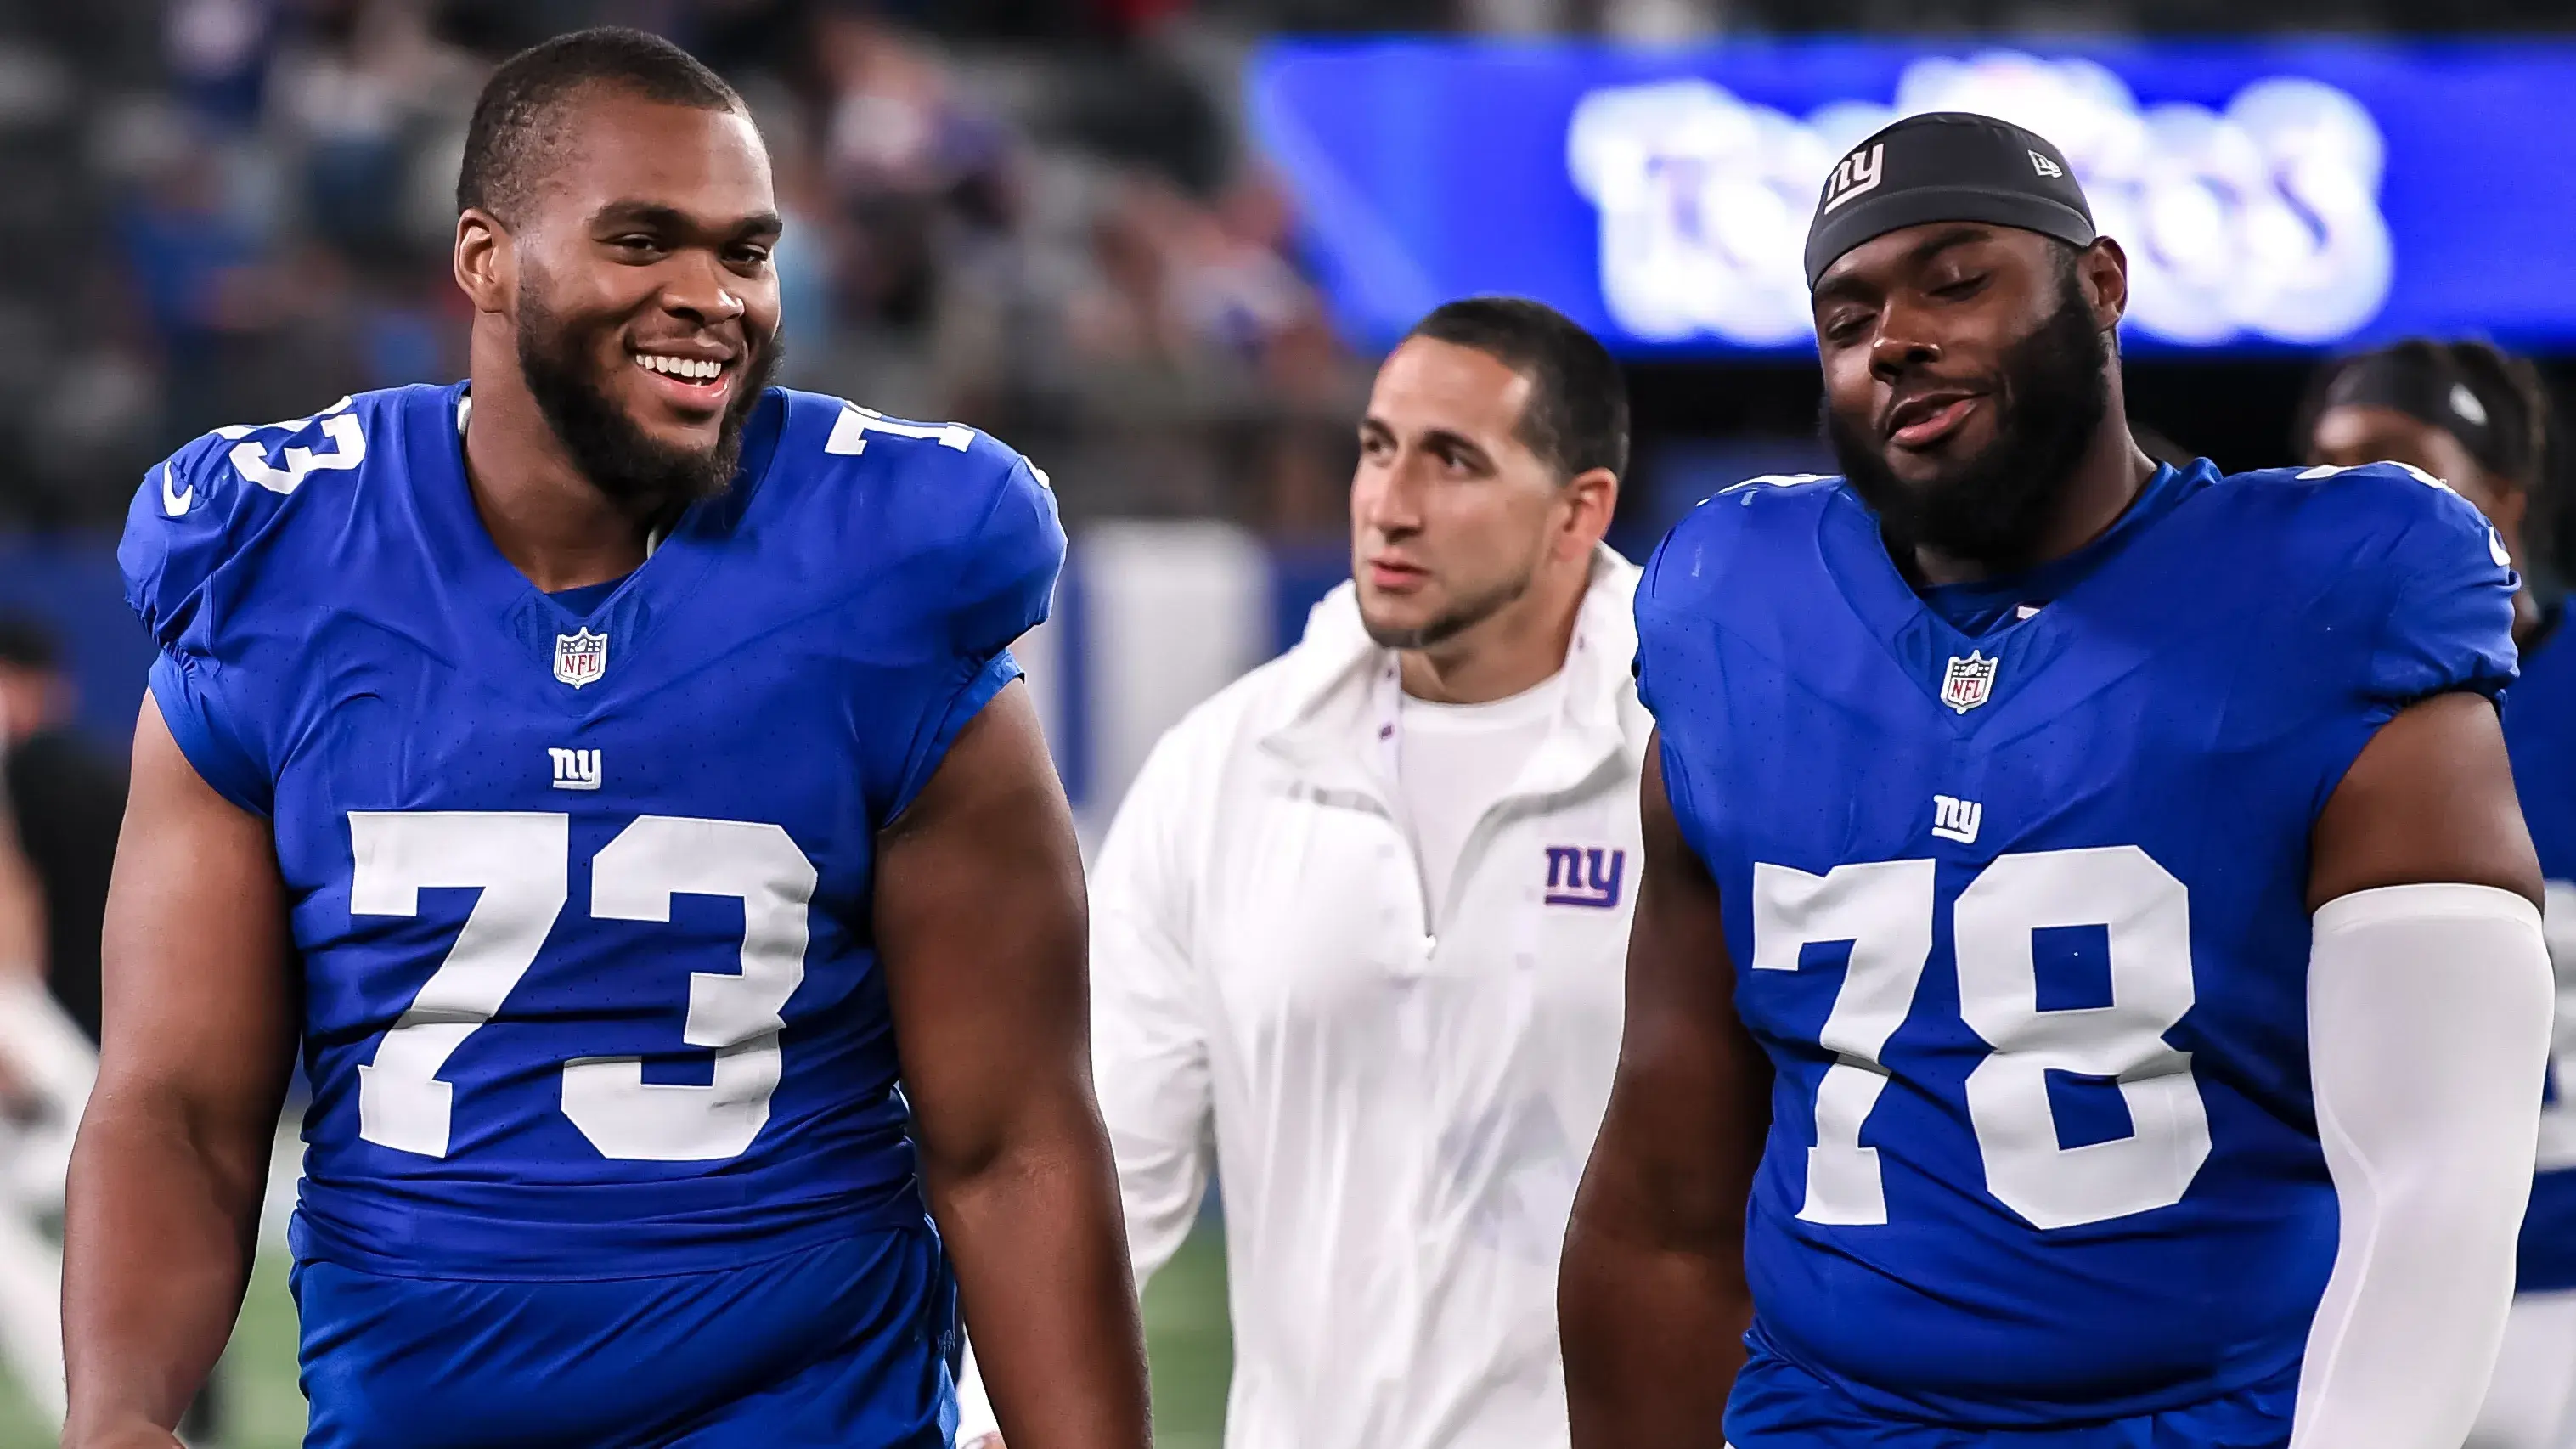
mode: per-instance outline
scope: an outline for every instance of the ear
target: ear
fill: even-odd
[[[2128,298],[2126,257],[2124,251],[2115,239],[2103,235],[2082,252],[2078,260],[2078,273],[2100,330],[2114,330],[2125,315]]]
[[[453,261],[454,278],[479,313],[508,313],[514,310],[516,286],[516,256],[508,230],[495,215],[479,208],[468,208],[458,218]]]
[[[1594,468],[1580,473],[1563,485],[1561,494],[1568,507],[1567,521],[1556,542],[1561,557],[1588,557],[1605,536],[1615,515],[1619,493],[1619,479],[1608,468]]]

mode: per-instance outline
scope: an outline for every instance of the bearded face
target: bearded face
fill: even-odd
[[[2056,305],[2037,326],[1998,349],[1990,367],[1946,370],[1936,379],[1897,379],[1885,403],[1860,416],[1828,402],[1825,418],[1829,440],[1851,487],[1878,513],[1892,547],[1924,548],[1999,572],[2026,566],[2054,515],[2057,499],[2108,411],[2110,346],[2070,270],[2061,274]],[[1894,438],[1922,408],[1907,405],[1933,387],[1966,393],[1994,410],[1983,446],[1910,456]]]
[[[775,332],[745,342],[741,364],[729,368],[731,389],[711,438],[669,439],[657,436],[637,417],[624,374],[641,366],[635,355],[652,347],[653,339],[634,339],[632,318],[558,311],[543,274],[530,270],[519,296],[518,361],[534,401],[578,468],[597,487],[641,518],[663,516],[725,491],[739,466],[744,425],[777,367],[780,355]]]

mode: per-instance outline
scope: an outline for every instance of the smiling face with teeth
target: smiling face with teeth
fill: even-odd
[[[738,459],[742,426],[776,364],[779,300],[771,254],[781,230],[766,150],[748,115],[653,100],[599,84],[564,103],[544,175],[509,221],[469,211],[460,232],[459,279],[479,305],[475,376],[477,429],[520,411],[505,397],[517,382],[564,456],[593,486],[647,517],[725,488]],[[506,345],[516,379],[486,354],[486,332],[494,353]]]

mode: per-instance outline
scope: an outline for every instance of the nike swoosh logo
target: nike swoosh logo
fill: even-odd
[[[173,489],[174,478],[171,468],[165,462],[161,487],[162,502],[167,515],[174,518],[183,516],[192,505],[194,493],[193,483],[185,490]]]

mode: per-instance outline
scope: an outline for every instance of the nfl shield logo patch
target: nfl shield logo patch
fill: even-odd
[[[1999,661],[1973,650],[1967,657],[1951,657],[1946,664],[1941,693],[1941,702],[1961,715],[1984,704],[1990,699]]]
[[[604,674],[608,645],[608,636],[590,631],[585,625],[572,635],[559,635],[556,642],[554,673],[559,681],[578,689],[598,680]]]

